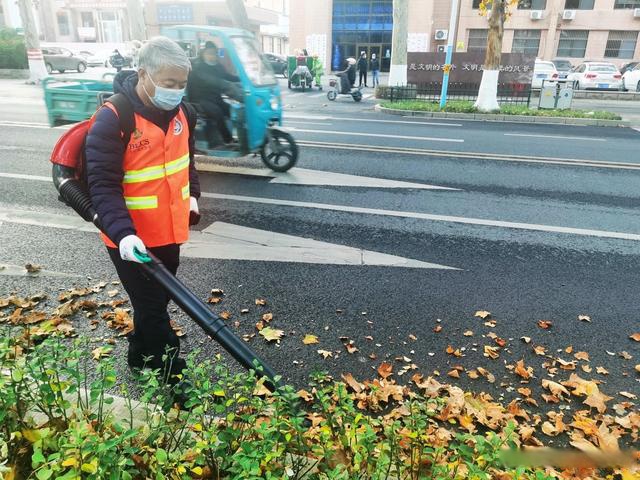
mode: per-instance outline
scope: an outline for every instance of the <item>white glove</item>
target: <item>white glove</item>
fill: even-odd
[[[128,235],[121,240],[119,244],[119,250],[122,260],[135,262],[138,263],[144,263],[134,256],[134,249],[136,249],[141,253],[147,254],[146,247],[141,239],[135,235]]]
[[[199,214],[199,209],[197,199],[194,197],[190,197],[190,212],[194,212],[197,214]]]

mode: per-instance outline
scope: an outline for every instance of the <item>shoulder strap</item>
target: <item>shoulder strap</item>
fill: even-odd
[[[190,135],[194,134],[197,121],[197,113],[195,107],[190,103],[186,102],[182,102],[181,107],[184,113],[187,118],[189,129]]]
[[[135,128],[135,120],[133,107],[131,103],[125,95],[120,92],[109,97],[106,101],[113,105],[118,115],[121,130],[123,135],[122,139],[125,146],[129,144],[130,138]]]

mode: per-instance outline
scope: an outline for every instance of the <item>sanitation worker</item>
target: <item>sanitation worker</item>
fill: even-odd
[[[129,336],[128,363],[133,369],[144,367],[162,369],[164,378],[174,384],[187,364],[179,355],[181,342],[171,327],[167,306],[170,298],[158,283],[144,275],[136,264],[140,253],[153,252],[175,276],[179,264],[180,246],[188,240],[190,218],[198,215],[199,182],[193,158],[194,136],[189,127],[190,114],[182,104],[191,64],[182,48],[167,37],[156,37],[144,44],[139,53],[139,68],[137,72],[122,72],[114,82],[114,92],[124,94],[132,107],[135,127],[127,144],[123,139],[122,124],[113,105],[105,104],[95,115],[86,140],[87,176],[91,200],[101,220],[105,233],[102,237],[123,286],[129,295],[133,309],[134,330]],[[168,352],[168,359],[163,362],[163,356]]]

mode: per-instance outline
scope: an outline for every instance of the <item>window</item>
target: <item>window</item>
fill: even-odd
[[[518,9],[529,10],[546,10],[546,0],[518,0]]]
[[[585,30],[564,30],[560,32],[560,38],[558,46],[557,55],[558,57],[579,58],[584,57],[588,40],[589,31]]]
[[[70,35],[70,32],[68,16],[66,12],[59,12],[57,15],[57,19],[59,34],[62,36],[66,36]]]
[[[517,53],[528,54],[538,56],[541,34],[541,30],[514,30],[514,37],[512,47],[512,53]]]
[[[472,8],[475,9],[479,9],[480,5],[480,2],[481,4],[482,0],[472,0]]]
[[[565,0],[565,9],[570,10],[594,10],[594,0]]]
[[[616,9],[629,9],[640,8],[640,0],[615,0],[614,7]]]
[[[470,29],[469,32],[468,45],[467,50],[470,51],[485,50],[487,47],[488,29]]]
[[[638,32],[628,31],[611,31],[609,34],[605,50],[605,57],[614,58],[626,58],[630,59],[634,57],[638,36]]]
[[[81,26],[84,28],[90,28],[94,27],[94,20],[93,13],[91,12],[81,12]]]

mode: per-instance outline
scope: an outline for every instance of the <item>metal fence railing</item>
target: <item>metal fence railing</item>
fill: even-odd
[[[389,87],[384,96],[392,102],[407,100],[415,100],[427,102],[439,102],[441,97],[442,83],[438,82],[428,83],[394,87]],[[498,85],[498,103],[505,104],[529,105],[531,98],[531,85],[527,84],[513,83],[502,83]],[[449,84],[447,99],[449,101],[475,101],[477,98],[480,84],[474,83],[461,83],[453,82]]]

